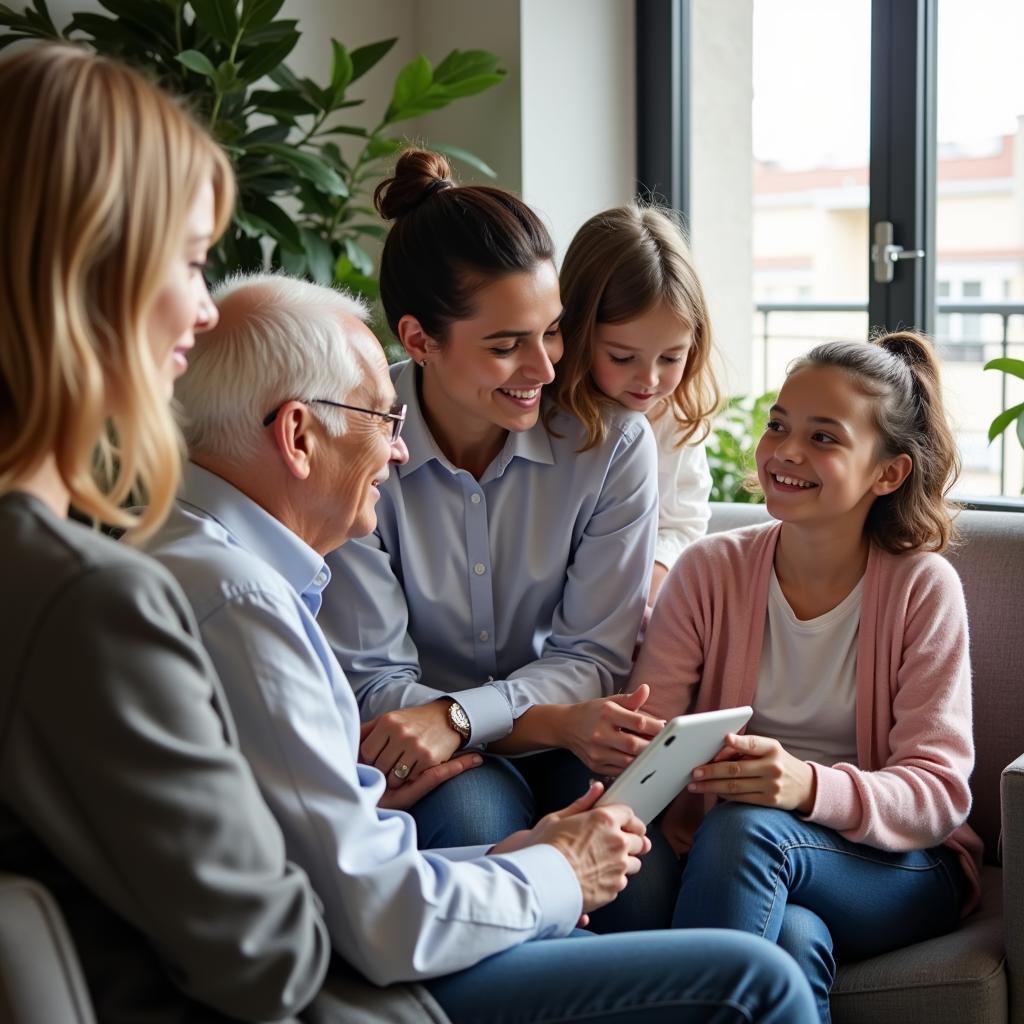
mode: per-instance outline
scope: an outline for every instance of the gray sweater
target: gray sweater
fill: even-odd
[[[282,836],[234,742],[234,727],[215,674],[201,645],[191,612],[171,577],[147,557],[80,525],[62,520],[37,499],[15,492],[0,497],[0,869],[36,877],[55,894],[76,944],[98,1018],[106,1022],[279,1018],[302,1010],[320,990],[331,952],[316,898],[301,870],[285,861]]]

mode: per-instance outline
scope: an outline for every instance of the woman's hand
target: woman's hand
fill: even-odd
[[[809,764],[788,753],[777,740],[761,736],[729,734],[719,752],[711,762],[695,769],[687,791],[698,793],[711,793],[730,800],[808,813],[813,806],[816,786],[814,773]]]
[[[378,802],[378,807],[383,809],[406,810],[443,783],[466,771],[479,766],[482,762],[481,754],[468,753],[427,769],[419,774],[417,778],[396,789],[385,788]]]
[[[594,699],[567,707],[565,723],[565,734],[561,739],[561,744],[567,747],[595,773],[610,776],[617,776],[626,768],[664,726],[664,721],[641,712],[640,709],[649,697],[650,689],[645,683],[632,693]]]
[[[397,789],[406,784],[414,782],[429,768],[447,762],[461,745],[463,739],[450,725],[448,719],[448,701],[440,700],[423,705],[391,711],[363,724],[361,728],[360,759],[363,763],[376,766],[386,777],[388,789]]]

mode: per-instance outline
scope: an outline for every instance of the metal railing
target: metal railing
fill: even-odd
[[[1000,355],[1005,358],[1011,354],[1011,346],[1024,352],[1024,331],[1019,341],[1010,338],[1010,321],[1016,317],[1024,318],[1024,301],[951,300],[939,299],[936,304],[937,315],[955,314],[996,316],[1000,318],[999,338],[946,336],[937,332],[934,340],[941,351],[960,346],[998,346]],[[774,314],[859,313],[867,316],[867,303],[843,301],[791,301],[787,302],[755,302],[755,312],[760,316],[760,338],[762,345],[762,391],[768,391],[773,383],[769,377],[769,349],[773,339],[794,338],[792,333],[772,335],[769,318]],[[1000,437],[999,464],[1000,493],[1006,493],[1006,480],[1007,436],[1005,431]],[[1008,393],[1009,379],[1006,374],[1000,374],[1000,410],[1008,409]],[[811,344],[818,341],[833,340],[834,336],[800,336]]]

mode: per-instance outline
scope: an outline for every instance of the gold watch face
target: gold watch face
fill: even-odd
[[[471,730],[471,725],[467,715],[462,706],[457,703],[453,703],[450,707],[449,712],[450,719],[455,729],[467,737]]]

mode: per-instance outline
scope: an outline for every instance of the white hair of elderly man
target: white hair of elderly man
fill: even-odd
[[[284,401],[325,396],[343,398],[359,385],[362,376],[338,314],[347,314],[365,323],[370,313],[365,302],[345,292],[281,274],[234,275],[216,288],[213,296],[222,313],[216,328],[198,337],[189,359],[189,370],[178,380],[175,390],[184,436],[190,453],[202,453],[239,461],[253,456],[265,416]],[[326,405],[310,406],[310,410],[333,437],[345,430],[344,414]]]

